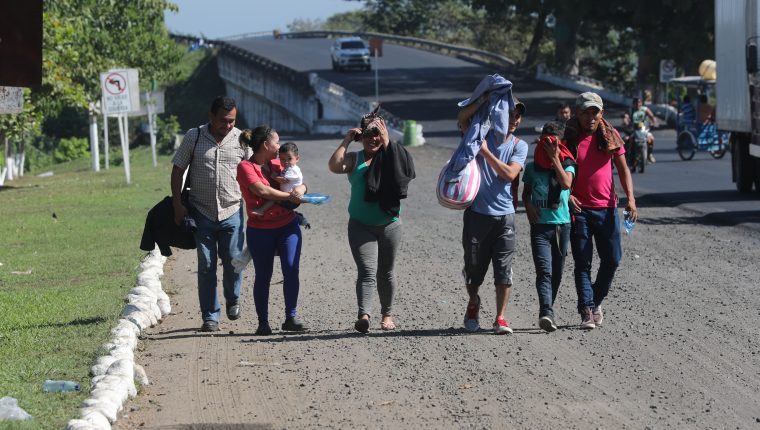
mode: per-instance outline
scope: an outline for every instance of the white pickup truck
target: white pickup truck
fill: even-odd
[[[336,38],[331,47],[331,51],[332,69],[336,71],[351,68],[357,68],[368,71],[371,70],[370,53],[366,43],[360,37],[347,37],[345,38]]]

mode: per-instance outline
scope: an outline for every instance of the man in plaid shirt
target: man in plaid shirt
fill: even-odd
[[[244,221],[240,190],[236,178],[237,164],[251,156],[237,141],[241,131],[234,126],[237,112],[235,101],[231,97],[219,96],[213,100],[209,114],[209,122],[205,125],[188,130],[181,145],[174,156],[171,178],[172,199],[176,223],[180,224],[188,213],[195,221],[197,228],[195,232],[198,260],[198,292],[203,323],[200,330],[210,332],[219,330],[218,325],[220,306],[217,295],[217,257],[221,258],[223,269],[223,290],[226,303],[226,314],[231,321],[240,318],[239,300],[242,274],[235,273],[231,260],[242,252],[244,241]],[[190,191],[189,207],[185,207],[181,199],[183,176],[189,166],[188,178]]]

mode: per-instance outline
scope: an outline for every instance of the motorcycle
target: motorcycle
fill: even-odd
[[[644,173],[645,167],[647,163],[648,153],[647,155],[648,147],[648,143],[650,136],[649,128],[643,122],[638,124],[638,126],[630,137],[631,141],[631,147],[633,154],[631,158],[631,172],[635,174],[637,166],[640,173]]]

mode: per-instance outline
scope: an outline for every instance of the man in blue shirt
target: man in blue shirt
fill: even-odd
[[[496,292],[496,316],[493,326],[494,333],[499,334],[513,333],[504,316],[512,285],[512,263],[516,240],[515,231],[515,214],[517,182],[528,153],[528,144],[512,134],[518,126],[525,111],[525,106],[515,99],[515,106],[509,113],[508,133],[500,143],[495,141],[496,134],[492,131],[487,134],[476,159],[481,172],[481,184],[476,198],[464,214],[462,239],[465,263],[463,272],[469,297],[469,301],[464,319],[464,326],[469,331],[477,331],[480,327],[479,321],[480,299],[478,292],[489,266],[493,261],[494,281]],[[459,117],[460,124],[467,121],[477,107],[477,102],[473,108],[466,108],[461,111]]]

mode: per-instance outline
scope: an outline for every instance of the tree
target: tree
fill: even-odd
[[[714,2],[694,0],[644,0],[628,4],[630,8],[630,25],[637,31],[638,45],[638,82],[657,81],[660,59],[672,59],[686,70],[687,74],[696,74],[698,65],[705,59],[714,59]]]
[[[468,2],[461,0],[369,0],[367,4],[367,10],[364,16],[364,28],[370,31],[406,36],[412,36],[433,39],[443,42],[471,44],[475,31],[482,23],[482,18],[469,6]]]
[[[363,31],[366,12],[362,10],[357,10],[336,14],[330,17],[324,22],[324,30],[353,31]]]
[[[100,98],[99,74],[111,68],[126,67],[139,69],[141,86],[145,90],[155,83],[169,82],[177,75],[178,71],[176,66],[182,55],[182,49],[170,39],[164,23],[163,15],[165,10],[178,10],[174,4],[166,0],[56,0],[43,2],[43,79],[41,87],[31,92],[25,103],[36,116],[11,116],[0,121],[0,133],[17,140],[23,134],[16,131],[29,125],[39,127],[41,116],[55,116],[66,106],[90,111],[90,122],[94,121],[95,110],[90,109]]]

